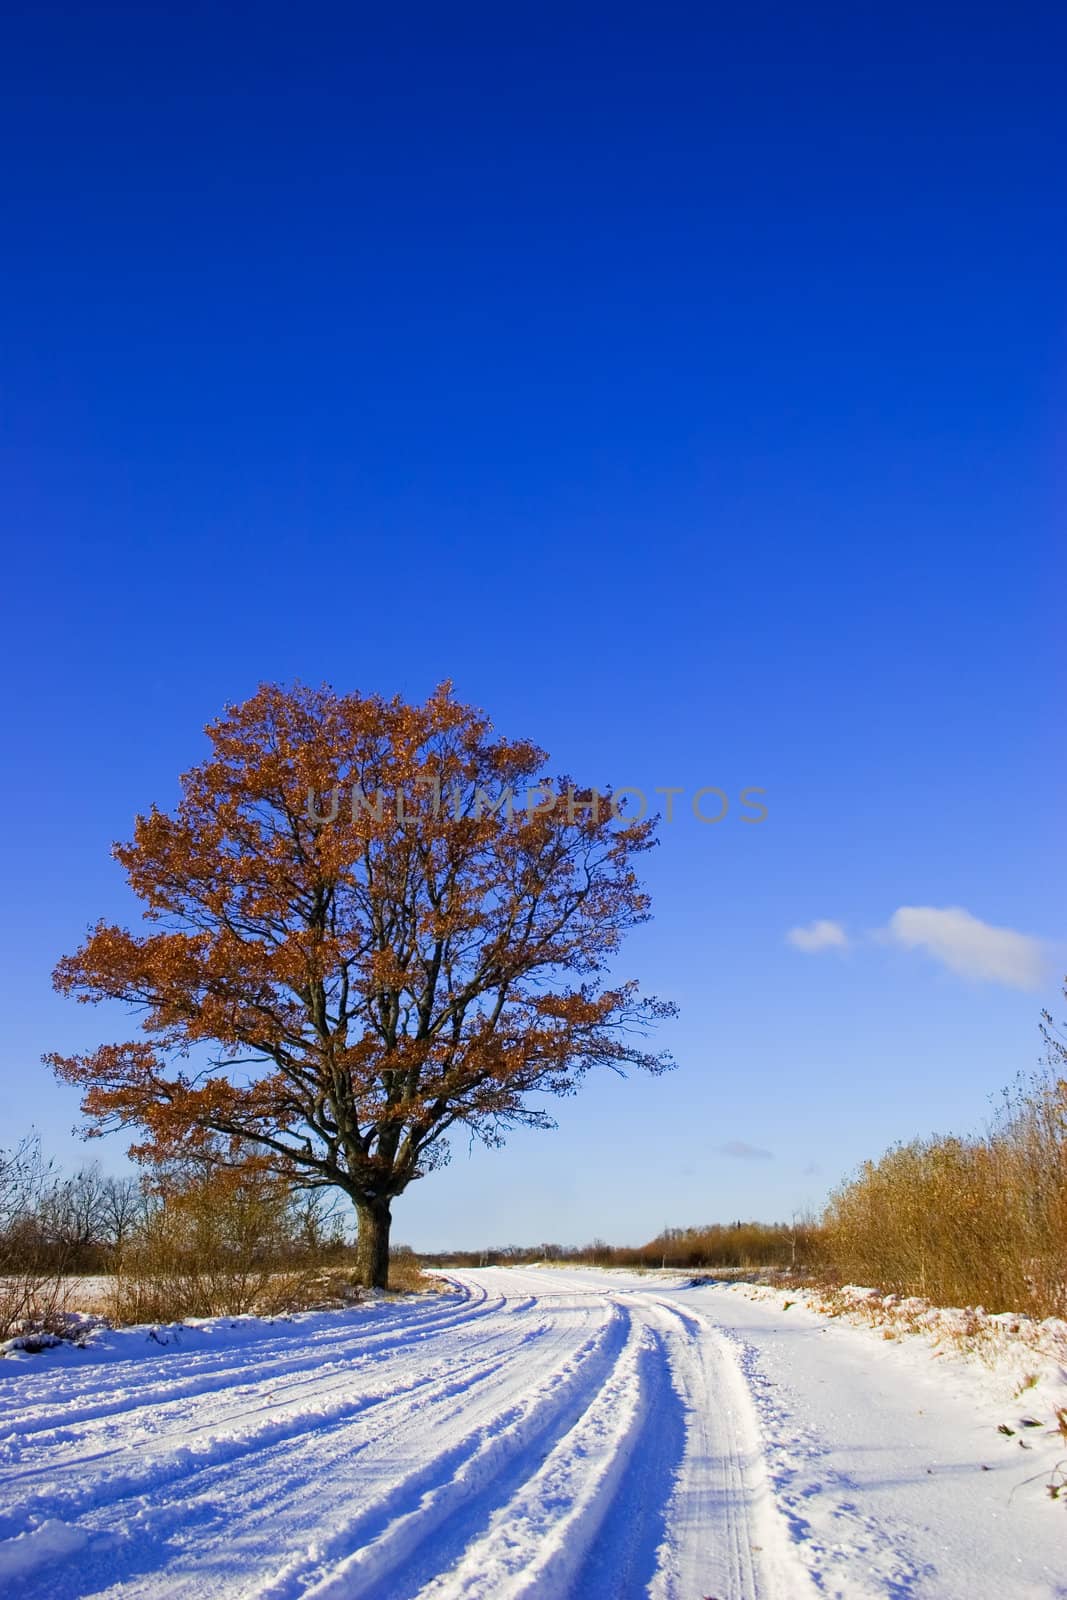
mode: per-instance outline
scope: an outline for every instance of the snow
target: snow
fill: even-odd
[[[1055,1432],[1055,1404],[1067,1398],[1055,1340],[1018,1351],[1004,1328],[986,1365],[955,1352],[949,1323],[915,1316],[900,1339],[828,1312],[815,1294],[547,1266],[453,1272],[454,1292],[279,1319],[212,1318],[173,1328],[110,1330],[86,1323],[83,1342],[0,1361],[0,1592],[59,1600],[93,1596],[228,1600],[368,1600],[654,1596],[654,1600],[803,1600],[818,1596],[1016,1600],[1067,1595],[1067,1504],[1049,1499],[1044,1483],[1067,1447]]]

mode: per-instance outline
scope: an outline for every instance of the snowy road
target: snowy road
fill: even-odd
[[[646,1594],[677,1600],[789,1600],[822,1595],[971,1599],[1067,1595],[1067,1514],[1032,1490],[1018,1492],[1020,1461],[937,1371],[905,1381],[869,1333],[826,1328],[813,1313],[793,1314],[713,1287],[688,1289],[593,1271],[488,1269],[454,1274],[457,1294],[266,1324],[246,1321],[183,1331],[164,1346],[131,1329],[88,1351],[65,1350],[0,1364],[0,1593],[63,1600],[92,1596],[333,1600],[528,1596],[615,1600]]]

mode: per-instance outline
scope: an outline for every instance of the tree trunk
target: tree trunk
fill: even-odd
[[[375,1198],[356,1202],[358,1225],[357,1248],[357,1277],[361,1286],[367,1288],[386,1288],[388,1284],[389,1244],[391,1217],[389,1199]]]

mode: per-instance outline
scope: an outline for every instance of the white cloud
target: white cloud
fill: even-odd
[[[904,906],[893,914],[885,931],[890,940],[906,948],[921,949],[954,972],[962,976],[1028,990],[1036,989],[1043,979],[1045,963],[1043,947],[1039,940],[1011,929],[989,925],[959,906],[946,908]]]
[[[786,935],[787,941],[796,948],[807,953],[814,953],[825,949],[836,948],[841,949],[849,947],[849,939],[843,927],[839,923],[829,920],[824,919],[813,921],[810,925],[794,927]]]
[[[747,1160],[766,1160],[773,1159],[773,1153],[769,1150],[751,1145],[743,1141],[732,1140],[718,1147],[718,1153],[734,1159]]]

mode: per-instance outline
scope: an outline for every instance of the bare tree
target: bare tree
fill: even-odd
[[[63,1303],[63,1261],[49,1241],[42,1223],[42,1207],[55,1182],[52,1165],[43,1159],[37,1136],[29,1136],[13,1147],[0,1151],[0,1338],[6,1338],[33,1325],[45,1326],[60,1313]]]
[[[145,1200],[140,1181],[136,1177],[128,1176],[123,1178],[109,1177],[105,1182],[101,1205],[101,1222],[103,1238],[109,1249],[114,1252],[120,1251],[138,1222],[144,1216]]]

